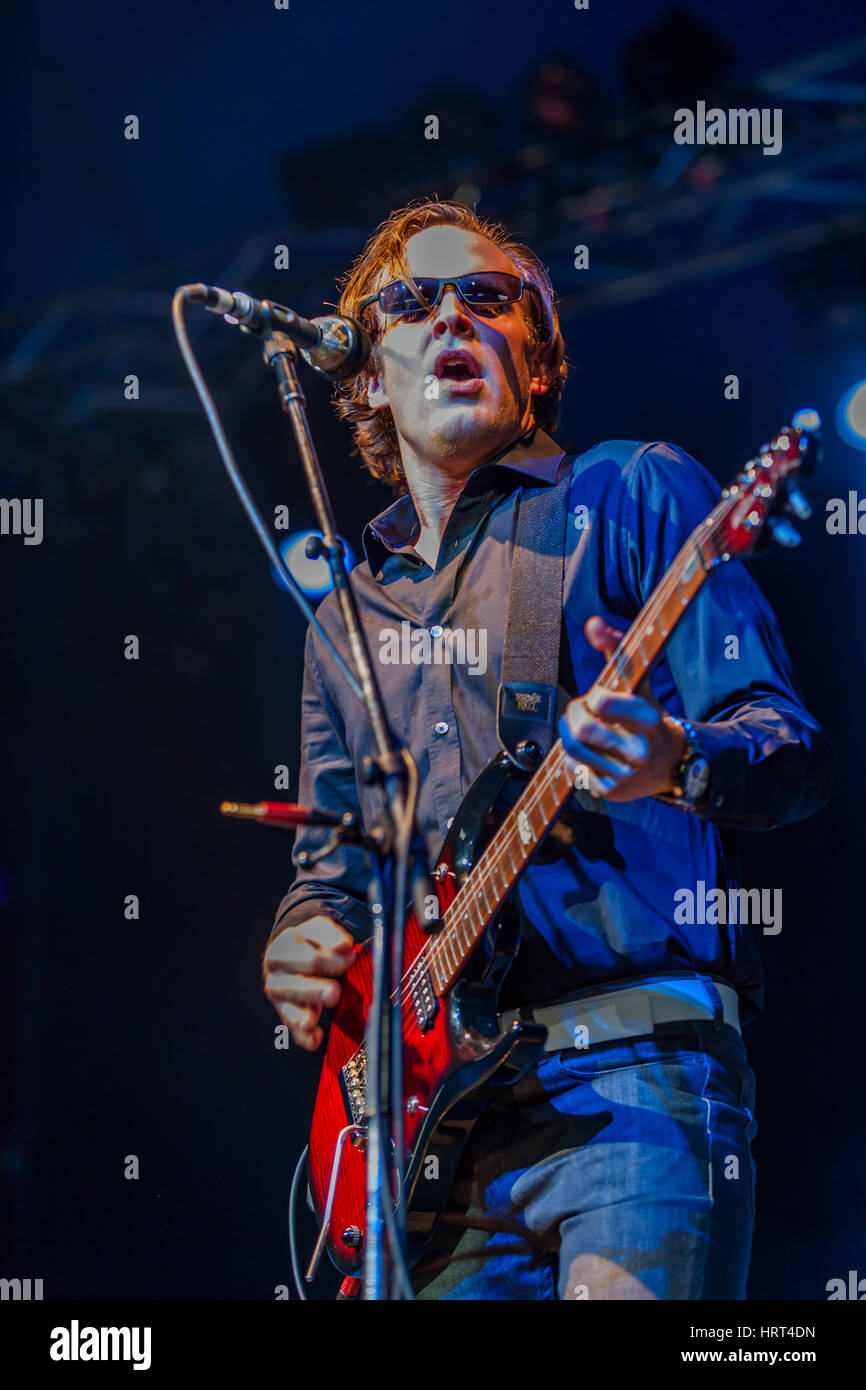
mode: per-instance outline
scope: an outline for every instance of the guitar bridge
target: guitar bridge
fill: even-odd
[[[339,1073],[340,1084],[347,1110],[355,1126],[362,1125],[366,1102],[366,1054],[363,1046],[344,1064]]]

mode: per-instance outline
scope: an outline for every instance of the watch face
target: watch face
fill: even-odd
[[[685,769],[683,780],[683,791],[688,800],[694,802],[700,799],[706,791],[709,783],[710,775],[709,763],[705,758],[697,757]]]

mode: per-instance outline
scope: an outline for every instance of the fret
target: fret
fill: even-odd
[[[462,924],[458,924],[457,928],[450,934],[450,943],[454,962],[457,969],[460,969],[465,958],[466,953],[466,949],[461,930]]]
[[[628,686],[630,682],[630,675],[631,661],[624,646],[613,656],[614,663],[617,674],[625,686]]]
[[[463,919],[468,929],[468,937],[470,941],[474,942],[476,938],[476,927],[474,917],[475,895],[473,884],[471,878],[463,890]]]
[[[440,978],[440,983],[439,988],[444,989],[448,988],[452,982],[452,975],[441,951],[438,960],[438,971]]]
[[[460,948],[456,933],[452,932],[449,935],[449,948],[453,964],[456,970],[459,970],[462,964],[463,957],[463,953]]]
[[[457,929],[461,952],[461,957],[465,959],[471,948],[471,943],[467,941],[464,933],[465,925],[465,921],[461,918]]]
[[[685,556],[682,568],[682,579],[687,583],[691,580],[695,573],[700,559],[700,552],[698,542],[692,538],[686,544],[686,546],[691,545],[691,551]]]
[[[499,901],[499,894],[492,876],[492,869],[491,864],[486,857],[480,864],[480,874],[485,886],[485,904],[490,912],[495,910]],[[490,896],[488,898],[488,889]]]
[[[509,877],[503,857],[503,849],[500,847],[498,858],[498,863],[503,894],[507,893],[510,889],[512,885],[512,879]]]
[[[484,910],[488,913],[490,912],[490,905],[487,899],[487,885],[482,873],[479,872],[483,859],[476,866],[475,872],[477,877],[476,893],[483,901]]]
[[[495,866],[495,854],[488,853],[484,858],[482,872],[486,878],[492,897],[494,910],[501,900],[501,891],[497,884],[494,876]]]
[[[488,853],[489,863],[488,872],[491,877],[491,886],[496,895],[496,902],[502,897],[502,886],[503,882],[502,871],[502,866],[499,862],[499,852],[492,844]],[[496,881],[496,874],[499,874],[499,881]]]
[[[431,954],[427,967],[434,990],[437,994],[441,994],[445,987],[445,981],[439,968],[439,962],[436,955]]]
[[[449,970],[453,969],[454,963],[450,953],[450,933],[446,930],[440,939],[440,951],[446,965]]]

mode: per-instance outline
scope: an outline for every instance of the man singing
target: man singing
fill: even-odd
[[[364,528],[365,557],[351,577],[391,726],[412,753],[421,776],[417,820],[432,864],[470,782],[497,751],[496,705],[520,496],[569,474],[569,510],[586,523],[567,527],[560,681],[569,694],[558,735],[587,778],[575,796],[572,842],[526,870],[516,891],[522,942],[499,1005],[548,1022],[551,1000],[567,1029],[597,1007],[606,1021],[603,1039],[581,1048],[553,1029],[539,1064],[485,1109],[470,1136],[446,1212],[412,1279],[419,1299],[744,1299],[754,1217],[754,1079],[740,1031],[762,1008],[762,972],[747,923],[709,912],[683,923],[683,892],[736,886],[731,832],[788,824],[812,814],[827,800],[829,754],[821,729],[805,709],[773,615],[742,562],[732,562],[702,586],[639,693],[583,696],[688,536],[718,500],[718,488],[695,461],[671,444],[607,441],[571,457],[552,438],[567,369],[551,283],[535,254],[461,205],[429,201],[397,212],[375,232],[346,280],[339,311],[364,318],[375,344],[365,373],[341,387],[340,403],[370,473],[400,489],[397,500]],[[369,937],[366,855],[347,845],[297,876],[279,909],[264,959],[265,992],[300,1046],[313,1051],[322,1041],[321,1013],[337,1004],[355,943]],[[365,712],[311,628],[306,641],[300,800],[374,821],[382,793],[359,776],[361,760],[375,751]],[[471,662],[384,659],[385,639],[409,631],[476,634]],[[342,631],[333,594],[317,614],[336,645]],[[294,854],[321,846],[323,831],[298,832]],[[725,659],[730,636],[738,637],[738,657]]]

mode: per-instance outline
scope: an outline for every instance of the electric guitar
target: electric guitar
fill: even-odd
[[[442,847],[434,873],[438,903],[437,920],[424,924],[410,906],[405,921],[405,972],[402,980],[404,1129],[406,1146],[404,1187],[410,1263],[420,1255],[446,1200],[463,1145],[486,1100],[478,1088],[512,1083],[540,1057],[547,1031],[536,1023],[517,1023],[506,1034],[499,1031],[496,1004],[503,973],[490,970],[490,953],[475,950],[489,928],[495,943],[508,896],[572,796],[579,767],[558,739],[527,781],[504,751],[496,755],[473,781]],[[783,509],[805,520],[811,509],[793,479],[812,470],[819,445],[815,435],[787,426],[747,464],[703,522],[693,531],[593,685],[620,693],[635,692],[690,602],[716,567],[767,547],[772,534],[786,546],[800,542],[799,532],[781,515]],[[367,944],[343,979],[342,995],[331,1022],[312,1122],[309,1152],[309,1192],[321,1226],[319,1242],[343,1274],[354,1275],[362,1263],[365,1229],[365,1027],[372,994],[372,950]],[[498,811],[511,783],[511,805],[501,821]],[[515,779],[526,783],[515,800]]]

